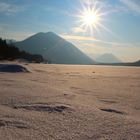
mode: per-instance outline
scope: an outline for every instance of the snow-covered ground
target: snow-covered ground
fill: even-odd
[[[14,64],[21,65],[24,70],[19,72],[1,71],[0,74],[0,140],[73,140],[99,140],[103,139],[112,140],[121,140],[125,139],[136,140],[140,140],[140,68],[130,67],[125,67],[89,66],[67,65],[30,64],[14,62]],[[9,62],[5,63],[0,64],[9,64]]]

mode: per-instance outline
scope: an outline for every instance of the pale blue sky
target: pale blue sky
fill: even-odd
[[[122,61],[134,61],[140,59],[140,0],[0,0],[0,37],[19,40],[22,40],[38,32],[46,32],[51,31],[56,33],[60,35],[66,39],[72,42],[79,48],[87,53],[93,54],[112,53],[119,57]],[[94,28],[91,35],[90,30],[86,30],[81,29],[79,21],[80,19],[76,16],[80,13],[78,12],[83,10],[83,6],[86,7],[90,5],[91,7],[96,3],[96,8],[100,8],[100,13],[107,13],[102,16],[101,24],[107,29],[101,27],[97,27],[98,33]],[[86,3],[89,1],[91,3]]]

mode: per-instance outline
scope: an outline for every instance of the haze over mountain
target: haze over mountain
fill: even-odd
[[[16,41],[17,40],[11,39],[6,39],[6,43],[9,44],[14,44]]]
[[[106,53],[102,55],[101,55],[96,58],[96,61],[100,63],[121,63],[121,61],[114,55],[110,53]]]
[[[67,41],[59,36],[52,32],[47,32],[49,33],[38,33],[28,38],[23,41],[20,42],[16,42],[15,44],[20,50],[24,50],[30,53],[35,54],[39,54],[43,56],[46,59],[52,63],[59,64],[92,64],[95,62],[85,54],[71,43]]]

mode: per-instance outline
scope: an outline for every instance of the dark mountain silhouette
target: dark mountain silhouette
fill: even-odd
[[[119,63],[96,63],[96,65],[104,65],[117,66],[133,66],[140,67],[140,60],[135,62]]]
[[[139,60],[135,62],[122,63],[118,63],[118,65],[121,64],[119,65],[128,66],[140,66],[140,60]]]
[[[42,56],[40,55],[33,55],[24,51],[18,51],[20,50],[13,45],[12,44],[8,44],[6,40],[2,40],[0,37],[0,60],[11,60],[20,59],[24,59],[30,62],[39,62],[37,63],[42,62],[44,62],[44,60]]]
[[[140,66],[140,60],[137,61],[131,64],[134,64]]]
[[[104,54],[96,58],[96,61],[100,63],[121,63],[121,62],[117,57],[112,54],[108,53]]]
[[[47,33],[38,33],[30,37],[23,41],[15,43],[15,44],[20,50],[24,50],[30,53],[35,54],[39,54],[41,55],[52,63],[59,64],[92,64],[95,62],[85,54],[72,44],[54,33],[50,32]]]

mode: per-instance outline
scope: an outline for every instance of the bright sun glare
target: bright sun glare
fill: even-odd
[[[89,27],[94,26],[95,27],[98,23],[99,25],[99,23],[101,19],[101,18],[98,12],[93,10],[94,9],[86,9],[82,14],[80,18],[81,18],[81,22],[83,22],[83,25],[87,26],[91,26]]]
[[[99,33],[100,28],[102,28],[109,32],[110,32],[109,29],[108,29],[102,24],[103,20],[103,16],[107,14],[107,11],[106,13],[101,12],[101,8],[98,7],[97,9],[97,4],[96,2],[92,2],[90,3],[88,4],[90,5],[84,5],[83,3],[82,7],[83,5],[83,9],[81,10],[79,10],[79,14],[77,16],[79,19],[78,24],[79,22],[79,28],[80,28],[85,31],[88,32],[86,31],[90,31],[90,32],[92,35],[94,31],[97,31]]]

